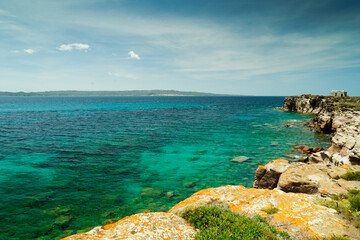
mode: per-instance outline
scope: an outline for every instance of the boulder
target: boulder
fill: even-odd
[[[287,192],[301,193],[312,194],[319,193],[323,195],[332,195],[346,193],[347,190],[338,185],[337,182],[328,175],[328,169],[325,165],[309,164],[302,164],[302,165],[295,167],[288,168],[280,177],[278,186],[280,190]]]
[[[330,162],[331,156],[331,154],[329,152],[325,151],[320,151],[322,152],[317,152],[310,155],[309,158],[309,163],[326,163]]]
[[[316,147],[312,149],[312,153],[316,153],[321,151],[324,150],[322,147]]]
[[[272,189],[276,188],[279,180],[280,175],[287,169],[290,165],[289,161],[282,159],[278,159],[270,162],[264,166],[258,166],[258,168],[256,171],[255,176],[255,180],[253,184],[254,188],[263,188]]]
[[[298,162],[307,163],[309,161],[309,157],[303,157],[299,159]]]
[[[126,217],[114,223],[103,226],[99,226],[86,233],[74,235],[63,239],[64,240],[76,240],[85,239],[89,240],[102,239],[184,239],[189,240],[193,238],[197,231],[192,227],[183,219],[171,213],[156,212],[154,213],[142,213]]]
[[[317,147],[313,148],[309,146],[299,145],[300,146],[296,146],[291,149],[294,150],[299,150],[304,153],[306,154],[310,154],[319,152],[323,150],[323,148],[321,147]]]

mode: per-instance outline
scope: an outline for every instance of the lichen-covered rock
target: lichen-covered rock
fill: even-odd
[[[260,188],[273,189],[277,187],[280,175],[290,166],[289,161],[282,159],[278,159],[270,162],[264,166],[259,166],[255,173],[255,180],[253,184],[254,188]]]
[[[157,213],[145,213],[133,215],[122,219],[112,224],[96,227],[87,233],[74,235],[65,238],[62,240],[78,240],[85,239],[89,240],[102,239],[106,240],[125,239],[131,240],[154,239],[163,239],[186,240],[191,240],[196,233],[196,230],[192,227],[183,219],[171,213],[155,212]]]
[[[279,190],[257,189],[252,188],[248,189],[241,186],[225,186],[223,187],[206,189],[196,193],[189,198],[181,202],[172,208],[169,212],[180,215],[188,209],[206,203],[211,203],[215,201],[223,202],[228,204],[232,211],[250,216],[258,214],[267,218],[268,221],[278,229],[289,233],[295,239],[304,239],[328,237],[335,235],[343,236],[349,234],[346,225],[347,223],[337,214],[335,210],[331,209],[315,204],[315,197],[305,194],[286,193]],[[261,209],[278,208],[278,212],[270,216]]]

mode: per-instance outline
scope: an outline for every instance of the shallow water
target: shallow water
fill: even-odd
[[[0,205],[3,230],[0,234],[0,239],[57,239],[101,224],[108,219],[122,217],[149,209],[153,211],[166,211],[178,202],[188,197],[193,193],[201,189],[231,184],[251,186],[254,178],[254,172],[258,164],[266,164],[269,160],[280,158],[289,153],[301,155],[290,150],[293,146],[302,144],[329,147],[329,136],[315,133],[302,125],[313,116],[293,113],[286,113],[273,109],[282,105],[283,98],[279,97],[0,97]],[[252,159],[242,163],[234,163],[229,160],[238,156],[247,156]],[[288,123],[293,124],[292,128],[282,127]]]

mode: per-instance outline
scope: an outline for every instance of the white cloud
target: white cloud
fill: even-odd
[[[128,52],[128,53],[130,57],[130,58],[140,60],[141,59],[138,54],[137,54],[133,51],[132,51]]]
[[[91,47],[87,44],[79,43],[74,43],[70,44],[62,44],[59,48],[58,46],[58,50],[63,51],[70,51],[74,49],[79,50],[86,50],[90,48]]]
[[[119,78],[123,78],[135,80],[138,79],[138,76],[131,74],[125,74],[117,72],[108,72],[108,75],[111,76]]]
[[[24,49],[24,52],[30,54],[32,54],[36,52],[35,50],[31,49]]]
[[[11,50],[11,53],[14,53],[17,54],[21,52],[18,50]]]

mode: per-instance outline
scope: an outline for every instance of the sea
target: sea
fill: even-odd
[[[330,147],[330,137],[303,126],[314,116],[302,114],[283,112],[275,108],[282,106],[284,97],[238,97],[224,96],[200,97],[155,96],[149,97],[0,97],[0,218],[2,229],[0,239],[43,239],[60,239],[69,235],[87,231],[112,219],[119,219],[132,214],[153,211],[167,211],[176,204],[202,189],[227,185],[242,185],[251,188],[256,168],[274,159],[283,158],[294,161],[303,155],[290,149],[295,145]],[[238,155],[250,158],[243,162],[231,162]]]

